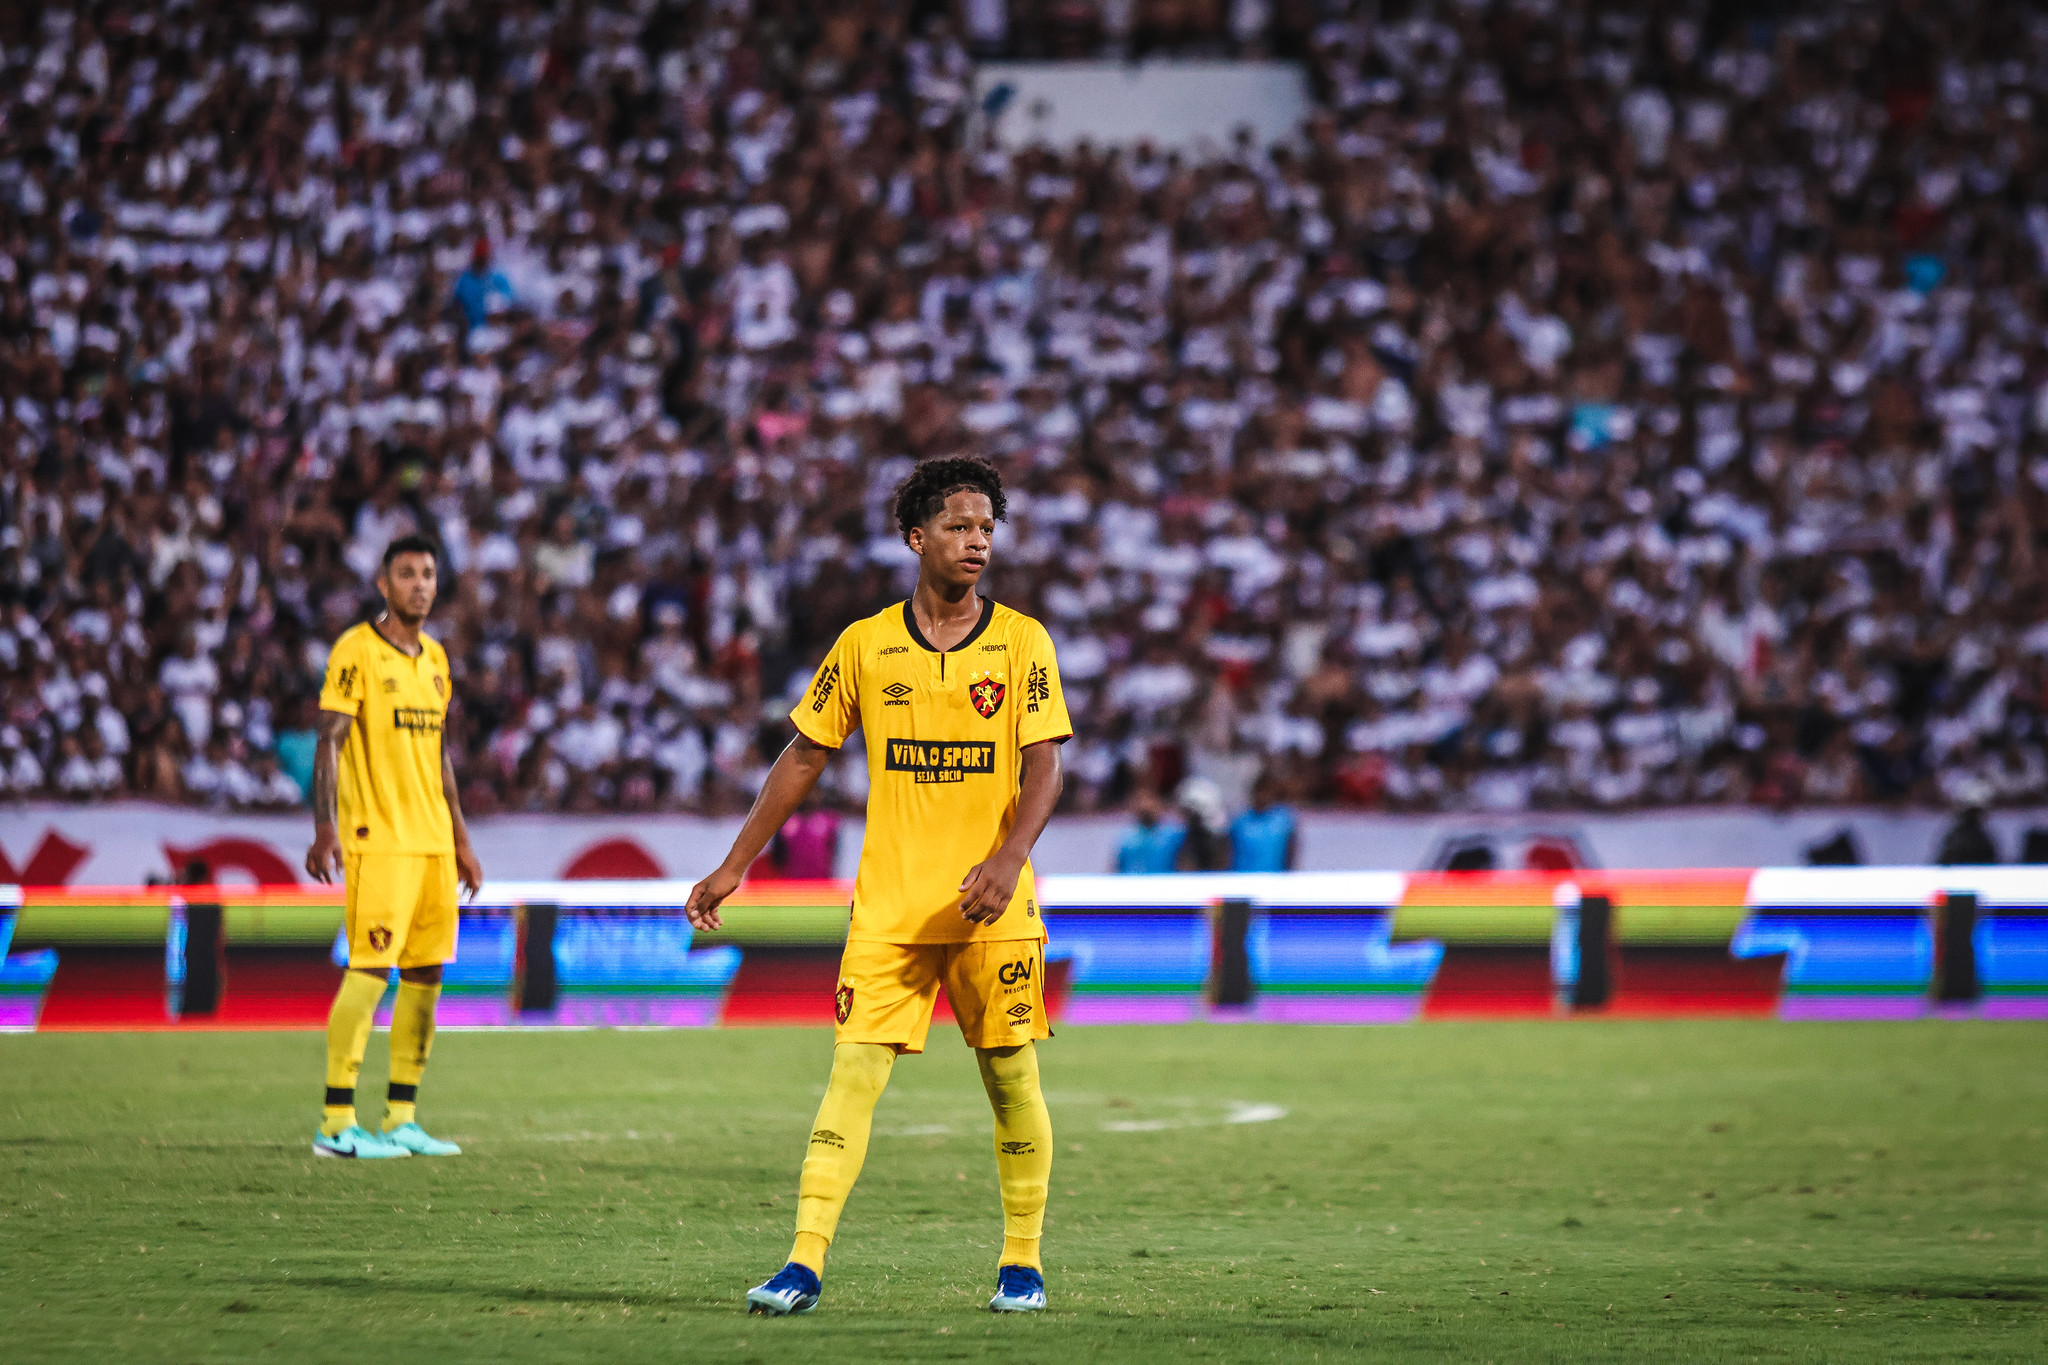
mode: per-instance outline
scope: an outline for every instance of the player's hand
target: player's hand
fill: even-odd
[[[1006,912],[1014,895],[1022,867],[1021,862],[1014,862],[998,854],[971,868],[961,883],[963,917],[973,924],[992,924]]]
[[[306,850],[306,871],[312,873],[314,881],[326,884],[341,876],[341,836],[332,830],[316,827],[313,831],[313,846]]]
[[[469,843],[465,841],[457,845],[455,852],[459,881],[466,897],[474,897],[481,888],[484,879],[480,861]]]
[[[719,913],[719,905],[739,887],[740,875],[722,867],[694,885],[686,903],[685,914],[692,926],[700,930],[715,931],[722,927],[722,918]]]

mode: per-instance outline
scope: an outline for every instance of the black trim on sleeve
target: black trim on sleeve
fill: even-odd
[[[903,604],[902,611],[905,627],[914,642],[927,651],[941,654],[960,651],[979,639],[992,621],[995,605],[992,599],[982,598],[982,611],[978,622],[966,636],[949,650],[941,651],[931,644],[923,634],[916,621],[911,602],[908,598]]]

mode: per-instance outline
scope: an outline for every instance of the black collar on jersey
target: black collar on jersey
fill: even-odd
[[[424,636],[418,654],[410,654],[384,634],[375,619],[369,622],[374,635],[389,647],[409,660],[416,660],[424,655]]]
[[[925,650],[935,653],[956,652],[971,644],[983,634],[992,619],[995,604],[992,599],[982,598],[982,610],[978,622],[966,636],[949,650],[940,651],[928,641],[918,626],[910,600],[906,599],[902,608],[905,627],[913,641]]]

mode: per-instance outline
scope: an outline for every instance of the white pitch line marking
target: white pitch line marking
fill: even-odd
[[[1192,1115],[1186,1117],[1106,1120],[1099,1125],[1102,1131],[1127,1133],[1152,1132],[1219,1124],[1246,1124],[1272,1122],[1286,1117],[1289,1111],[1286,1106],[1268,1103],[1231,1102],[1223,1115],[1216,1117]]]

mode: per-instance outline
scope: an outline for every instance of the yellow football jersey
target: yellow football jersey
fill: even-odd
[[[339,835],[345,853],[453,854],[452,823],[442,783],[442,734],[450,697],[449,664],[442,646],[422,634],[420,655],[412,658],[383,636],[371,622],[346,631],[333,646],[319,703],[320,709],[356,717],[341,754],[338,788]]]
[[[959,885],[969,870],[997,851],[1015,820],[1023,747],[1072,735],[1052,642],[1038,621],[984,599],[981,620],[959,644],[941,653],[924,639],[907,601],[846,628],[791,715],[799,731],[818,743],[837,749],[857,727],[864,730],[870,781],[865,838],[854,891],[850,939],[899,943],[1043,938],[1032,869],[1027,861],[1009,909],[991,924],[976,925],[962,918]]]

